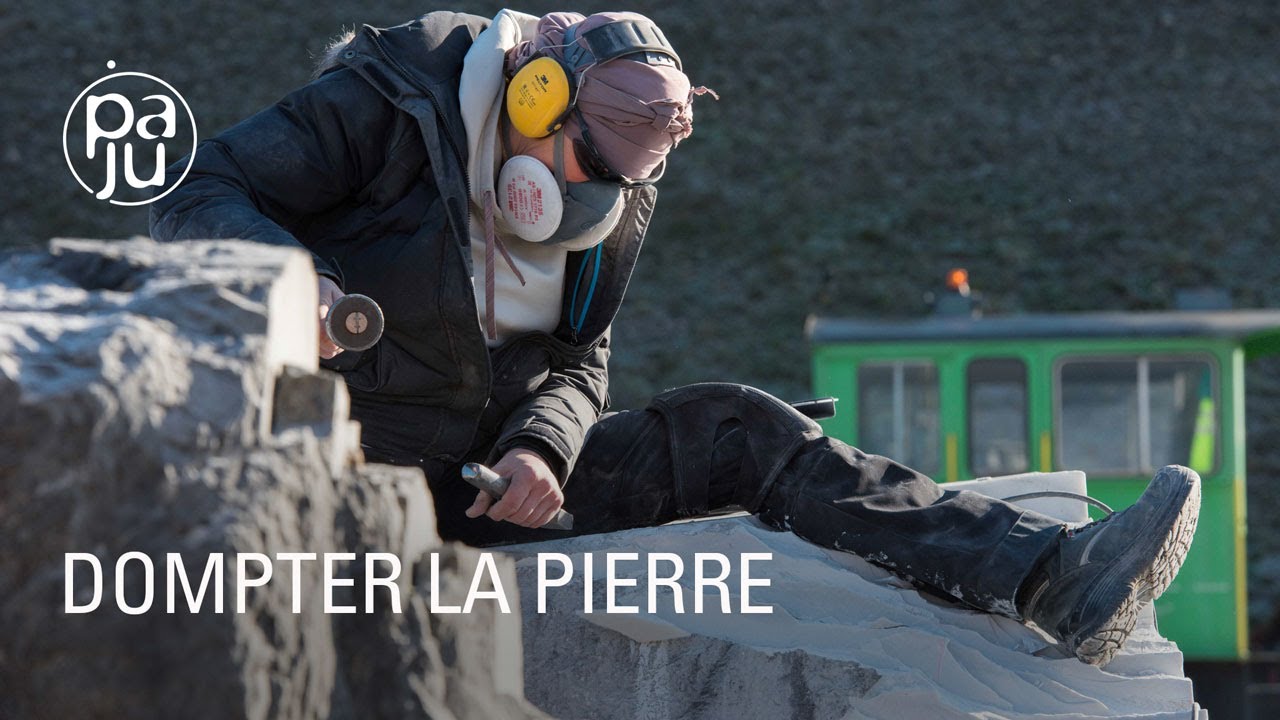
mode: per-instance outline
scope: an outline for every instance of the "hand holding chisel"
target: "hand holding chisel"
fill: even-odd
[[[510,478],[500,476],[491,469],[478,463],[467,463],[462,468],[461,475],[463,479],[474,487],[490,495],[495,501],[501,499],[507,491],[510,485]],[[573,516],[563,510],[559,510],[551,520],[541,527],[547,529],[571,530],[573,526]]]

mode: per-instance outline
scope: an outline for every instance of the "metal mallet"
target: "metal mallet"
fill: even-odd
[[[367,296],[359,294],[348,294],[340,298],[330,309],[324,321],[325,330],[330,340],[343,349],[349,351],[362,351],[373,347],[381,338],[385,325],[383,313],[377,303]]]
[[[467,463],[462,467],[461,474],[463,479],[477,489],[487,493],[496,500],[500,499],[504,496],[510,485],[510,478],[500,476],[491,469],[478,463]],[[540,528],[545,529],[571,530],[573,526],[573,516],[563,510],[559,510],[553,518]]]

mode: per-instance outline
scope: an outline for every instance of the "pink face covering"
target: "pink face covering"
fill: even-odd
[[[669,151],[692,132],[692,96],[708,92],[705,88],[693,88],[687,76],[674,66],[646,64],[622,57],[599,65],[587,66],[578,76],[577,108],[588,127],[591,140],[610,169],[628,179],[647,179],[661,163]],[[576,13],[550,13],[539,20],[536,38],[520,44],[508,54],[507,69],[511,73],[537,52],[562,60],[565,29],[581,22],[577,35],[608,23],[620,20],[648,20],[637,13],[609,12],[585,17]],[[581,139],[578,113],[574,112],[564,126],[571,139]]]

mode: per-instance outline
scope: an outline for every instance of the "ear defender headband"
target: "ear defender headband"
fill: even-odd
[[[578,74],[588,66],[623,57],[653,65],[666,65],[681,69],[679,58],[658,27],[651,22],[627,20],[604,24],[582,34],[583,47],[577,42],[579,23],[567,28],[564,37],[564,61],[540,53],[520,68],[508,85],[506,99],[507,112],[512,124],[523,135],[534,139],[545,137],[559,130],[575,107],[579,82]]]

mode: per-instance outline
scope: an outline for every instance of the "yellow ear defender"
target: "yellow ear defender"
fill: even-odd
[[[680,68],[679,58],[656,25],[649,22],[626,20],[604,24],[582,34],[581,38],[586,48],[577,42],[580,23],[567,28],[564,37],[564,61],[545,55],[536,55],[519,69],[508,85],[506,96],[506,108],[513,127],[526,137],[541,138],[553,134],[560,129],[576,102],[579,72],[590,65],[603,63],[623,56],[652,65],[666,65]]]
[[[508,114],[513,125],[522,135],[532,138],[542,138],[559,130],[576,94],[576,85],[558,60],[544,56],[535,58],[522,67],[508,85],[506,99]]]

